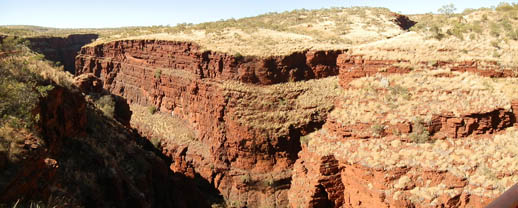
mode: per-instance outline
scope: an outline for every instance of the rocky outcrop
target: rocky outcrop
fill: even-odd
[[[65,70],[73,74],[75,73],[75,58],[82,46],[87,44],[98,38],[99,35],[95,34],[74,34],[64,37],[35,37],[27,38],[30,42],[29,48],[35,51],[43,54],[45,58],[54,62],[60,62],[63,66]]]
[[[55,157],[63,147],[63,139],[84,133],[86,125],[86,103],[81,96],[70,92],[61,87],[56,87],[42,100],[34,112],[40,115],[40,122],[36,127],[41,135],[34,134],[24,130],[19,136],[25,137],[23,144],[23,148],[26,153],[23,160],[14,163],[8,162],[2,172],[4,180],[2,182],[0,192],[0,201],[9,201],[17,199],[30,194],[42,194],[33,191],[44,187],[39,187],[39,182],[48,180],[56,175],[56,170],[58,166]],[[73,112],[67,109],[75,109]]]
[[[389,169],[377,167],[371,167],[363,163],[350,163],[347,158],[337,158],[332,154],[315,151],[311,148],[303,148],[293,170],[293,181],[288,194],[291,207],[424,207],[482,207],[490,202],[491,198],[471,194],[464,190],[470,186],[465,178],[456,176],[447,171],[419,169],[415,167],[402,166]],[[332,143],[333,141],[326,140],[322,143]]]
[[[90,73],[86,73],[88,74],[83,74],[74,78],[74,85],[76,85],[79,89],[82,92],[86,94],[93,93],[102,93],[104,89],[103,86],[103,82],[99,78],[94,75]]]
[[[394,73],[407,73],[418,67],[423,69],[434,70],[440,68],[448,68],[452,71],[463,72],[469,72],[478,74],[481,76],[498,78],[507,77],[517,77],[517,73],[513,72],[517,69],[505,68],[501,66],[496,62],[468,61],[462,61],[458,62],[452,61],[441,61],[414,63],[408,60],[376,60],[368,59],[361,55],[340,54],[338,57],[336,62],[339,67],[340,84],[345,88],[349,88],[349,82],[355,79],[368,76],[372,76],[376,74],[386,75]]]
[[[166,112],[186,120],[196,132],[196,145],[187,145],[172,141],[162,146],[164,153],[173,160],[172,169],[190,176],[200,175],[220,191],[230,205],[254,207],[265,206],[287,206],[286,194],[291,176],[290,169],[297,157],[300,146],[299,137],[322,125],[324,116],[319,116],[315,119],[304,119],[304,124],[293,126],[285,131],[260,129],[239,120],[238,106],[242,106],[242,93],[228,93],[222,84],[225,80],[259,84],[268,84],[325,77],[337,74],[336,57],[343,51],[308,51],[296,53],[283,57],[260,58],[256,57],[237,57],[216,52],[202,51],[196,44],[169,41],[129,40],[112,42],[102,45],[83,48],[77,59],[77,74],[92,73],[103,81],[104,88],[114,94],[125,98],[132,104],[157,106],[159,111]],[[258,103],[250,103],[248,109],[260,111],[270,111],[271,107]],[[275,96],[270,102],[279,102]],[[138,129],[143,133],[150,132],[143,129]],[[267,97],[265,103],[269,102]]]
[[[294,166],[294,170],[291,184],[292,188],[288,195],[290,207],[309,207],[307,208],[320,207],[324,208],[331,207],[343,207],[344,201],[344,184],[342,183],[341,174],[342,169],[333,155],[323,156],[316,155],[304,149],[303,151],[299,153],[300,158]]]
[[[384,123],[381,122],[377,124],[384,127],[377,132],[373,132],[372,126],[376,124],[360,123],[352,125],[344,125],[334,119],[329,119],[324,126],[329,131],[341,138],[348,139],[363,139],[374,138],[398,134],[406,134],[414,132],[416,125],[422,125],[432,138],[438,139],[451,138],[459,138],[474,135],[493,134],[516,124],[516,118],[514,107],[512,110],[498,109],[488,112],[483,112],[457,116],[452,113],[433,115],[429,122],[417,124],[412,121],[408,121],[395,124],[390,124],[390,120]]]
[[[33,112],[39,115],[38,123],[34,127],[34,131],[24,130],[14,132],[9,135],[23,138],[22,143],[14,143],[10,145],[22,145],[20,160],[7,160],[2,163],[0,187],[0,202],[23,204],[25,200],[44,201],[49,206],[124,207],[209,207],[208,196],[198,190],[194,181],[179,174],[173,175],[165,161],[149,142],[121,124],[103,116],[101,112],[86,102],[81,94],[56,85],[41,101]],[[13,138],[0,138],[5,141]]]
[[[410,29],[413,26],[417,23],[409,18],[408,17],[408,16],[403,15],[395,13],[392,14],[394,19],[392,19],[393,22],[399,26],[400,26],[401,29],[406,30]]]
[[[247,83],[270,84],[291,81],[305,80],[330,76],[338,74],[338,68],[336,64],[336,57],[345,51],[340,50],[332,51],[310,51],[296,52],[290,55],[273,57],[244,57],[240,55],[231,55],[219,52],[203,51],[200,46],[193,43],[156,40],[121,40],[89,47],[82,48],[76,60],[77,75],[86,72],[92,72],[98,76],[105,67],[121,68],[120,64],[131,64],[143,67],[165,68],[190,72],[200,78],[214,78],[220,80],[235,80]]]

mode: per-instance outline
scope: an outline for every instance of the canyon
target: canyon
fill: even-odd
[[[376,171],[356,164],[347,165],[330,155],[311,153],[301,141],[302,137],[322,128],[331,134],[347,139],[365,139],[373,136],[352,136],[350,127],[360,132],[368,132],[373,124],[363,123],[358,126],[344,127],[326,115],[337,106],[332,104],[310,113],[308,117],[263,116],[258,123],[246,119],[249,114],[264,112],[281,115],[290,109],[283,105],[291,99],[295,100],[304,94],[305,90],[281,90],[262,92],[259,88],[306,80],[330,83],[326,78],[338,75],[341,86],[347,89],[349,81],[374,74],[409,73],[410,69],[395,66],[395,61],[364,60],[348,54],[347,50],[337,51],[306,51],[285,56],[267,57],[236,57],[227,54],[201,50],[195,43],[149,40],[123,40],[95,46],[82,48],[76,59],[76,74],[93,74],[102,81],[105,89],[114,94],[126,98],[131,105],[146,106],[155,106],[158,111],[187,121],[184,125],[195,132],[190,141],[178,140],[153,132],[152,128],[138,128],[145,136],[160,138],[163,153],[172,160],[171,169],[191,177],[200,176],[218,189],[230,206],[263,207],[346,207],[360,205],[369,207],[376,206],[414,206],[417,202],[388,200],[389,196],[375,194],[360,188],[368,184],[384,184],[398,180],[406,173],[412,172],[408,168],[387,172],[377,170],[378,174],[393,175],[384,179],[366,178],[360,184],[355,177]],[[474,112],[458,117],[448,113],[435,116],[426,128],[432,136],[437,134],[441,138],[453,138],[498,132],[516,123],[516,102],[513,102],[513,111],[498,109],[488,113]],[[513,77],[510,69],[501,70],[498,66],[479,68],[476,62],[464,63],[441,63],[436,66],[456,65],[451,71],[472,72],[489,77]],[[455,207],[476,206],[489,202],[489,198],[480,199],[474,196],[441,196],[442,204]],[[468,184],[444,172],[431,173],[428,177],[433,181],[458,180],[456,187],[461,188]],[[409,121],[392,127],[385,127],[386,137],[396,128],[400,133],[411,133],[413,124]],[[310,108],[318,109],[325,102],[318,102]]]
[[[93,207],[323,207],[485,207],[518,182],[518,87],[517,39],[495,35],[480,21],[495,22],[502,16],[499,9],[479,10],[452,15],[401,15],[382,8],[334,8],[268,14],[255,17],[194,25],[135,27],[65,35],[26,37],[31,56],[20,58],[20,63],[57,70],[50,73],[41,70],[35,90],[42,95],[31,112],[37,119],[33,126],[15,130],[7,125],[0,126],[0,139],[15,137],[19,142],[4,142],[9,148],[0,149],[0,198],[0,202],[17,203],[21,200],[55,200],[63,205]],[[1,63],[11,67],[9,57],[24,51],[8,50],[0,53]]]

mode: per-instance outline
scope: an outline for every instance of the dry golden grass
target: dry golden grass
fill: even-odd
[[[471,40],[471,39],[460,40],[454,37],[448,37],[441,40],[429,39],[425,33],[408,32],[393,38],[356,46],[352,47],[352,54],[357,55],[362,55],[368,59],[377,60],[407,60],[414,64],[423,62],[436,61],[468,61],[491,62],[495,61],[503,67],[514,67],[518,66],[518,60],[514,57],[518,57],[518,41],[512,40],[503,41],[489,36],[478,39]],[[495,41],[498,43],[498,47],[493,46]]]
[[[342,97],[339,97],[340,103],[336,110],[331,113],[330,117],[345,125],[359,123],[379,123],[390,122],[394,124],[399,122],[410,121],[419,118],[426,122],[431,120],[432,115],[450,112],[457,116],[479,112],[489,112],[498,108],[510,109],[511,100],[518,98],[517,79],[510,78],[498,79],[483,77],[469,73],[449,72],[445,69],[435,71],[415,71],[408,74],[397,74],[384,77],[376,76],[357,79],[350,83],[352,88],[346,90]],[[441,73],[451,73],[455,77],[437,77],[433,75]]]
[[[133,113],[130,121],[131,125],[152,134],[151,138],[152,142],[159,142],[162,147],[165,147],[169,143],[181,146],[189,146],[189,149],[196,149],[199,151],[204,150],[203,154],[207,155],[209,154],[208,149],[204,148],[202,144],[197,140],[196,132],[191,128],[189,126],[187,122],[177,117],[167,113],[157,112],[151,115],[149,108],[138,105],[131,105],[130,108]]]
[[[511,5],[507,4],[503,4],[494,9],[482,9],[466,11],[460,14],[448,15],[436,15],[432,14],[418,15],[413,15],[411,18],[418,22],[415,26],[411,28],[412,32],[406,33],[391,39],[379,41],[355,47],[353,51],[354,54],[362,54],[372,59],[385,60],[408,60],[415,63],[425,61],[462,61],[467,60],[490,61],[496,61],[504,67],[514,67],[518,66],[518,60],[514,57],[518,57],[518,11],[518,4]]]
[[[191,41],[198,43],[206,50],[220,51],[232,54],[239,53],[243,55],[268,56],[277,55],[285,55],[297,51],[308,49],[339,49],[347,48],[354,44],[360,44],[383,39],[397,35],[403,32],[399,27],[391,21],[391,13],[388,9],[376,8],[334,8],[332,9],[310,10],[298,10],[281,13],[271,13],[254,17],[240,19],[236,20],[232,19],[195,25],[181,25],[171,28],[157,28],[153,31],[145,30],[139,30],[139,32],[123,33],[102,37],[90,45],[94,45],[118,39],[149,39]]]
[[[471,138],[439,140],[434,143],[417,144],[413,143],[405,143],[395,140],[382,139],[378,140],[333,140],[333,136],[328,136],[332,141],[321,139],[320,134],[326,134],[325,129],[309,135],[312,139],[308,143],[309,150],[323,155],[332,154],[340,160],[349,164],[359,164],[379,170],[388,170],[398,167],[406,167],[418,172],[427,170],[446,171],[460,178],[467,178],[468,184],[463,190],[472,194],[489,197],[495,197],[502,193],[508,188],[518,182],[518,164],[515,159],[518,155],[518,129],[514,127],[508,129],[504,134],[496,135],[488,139],[477,139]],[[449,190],[442,184],[435,186],[416,187],[409,191],[415,195],[433,200],[432,196],[441,195],[449,191],[458,192],[458,188]],[[405,186],[405,177],[393,182],[393,189]]]
[[[337,77],[331,77],[322,79],[297,82],[291,82],[266,86],[260,86],[245,84],[233,81],[227,81],[221,84],[226,96],[230,99],[228,103],[229,108],[233,109],[232,116],[243,125],[262,130],[269,134],[282,135],[287,135],[290,128],[298,128],[311,122],[322,121],[327,117],[328,112],[334,108],[334,99],[342,93],[343,89],[339,86]]]

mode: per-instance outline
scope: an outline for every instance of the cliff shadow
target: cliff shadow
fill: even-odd
[[[97,34],[72,34],[65,37],[36,37],[26,38],[30,41],[29,48],[34,51],[43,54],[47,60],[49,60],[63,66],[65,70],[75,75],[75,58],[82,47],[96,40],[100,36]]]

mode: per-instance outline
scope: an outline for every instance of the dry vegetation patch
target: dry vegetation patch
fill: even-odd
[[[489,197],[496,197],[518,181],[518,164],[515,159],[518,155],[518,131],[515,127],[511,127],[503,134],[495,135],[488,139],[479,139],[469,138],[439,140],[433,143],[418,144],[414,143],[405,143],[398,140],[381,139],[377,140],[335,140],[323,130],[309,135],[312,139],[308,143],[309,150],[324,155],[332,154],[340,160],[349,164],[358,164],[378,170],[391,170],[395,168],[409,168],[418,172],[427,171],[445,171],[461,179],[466,179],[468,183],[464,190],[472,194]],[[451,189],[439,186],[428,186],[416,187],[409,191],[413,194],[433,196],[443,194]],[[396,189],[400,181],[396,180],[392,183]],[[322,135],[326,135],[326,139],[322,139]]]
[[[134,28],[133,32],[127,28],[119,33],[103,35],[90,46],[120,39],[151,39],[185,41],[191,41],[200,44],[204,49],[209,50],[225,52],[232,54],[239,53],[245,55],[265,56],[284,55],[307,49],[340,49],[347,48],[353,44],[360,44],[383,39],[397,35],[403,32],[396,24],[392,22],[393,16],[389,10],[382,8],[337,8],[314,10],[297,10],[280,13],[270,13],[253,17],[238,19],[231,19],[194,25],[190,24],[181,24],[175,27]]]
[[[401,35],[391,39],[378,41],[358,46],[353,49],[354,54],[361,54],[376,60],[408,60],[414,63],[433,61],[463,61],[467,60],[488,61],[495,61],[503,67],[518,67],[518,60],[514,57],[518,57],[518,4],[511,4],[503,3],[494,9],[485,8],[474,10],[468,10],[459,14],[432,14],[414,15],[410,17],[419,23],[411,28],[412,32]]]
[[[387,76],[376,76],[357,79],[349,83],[352,87],[346,90],[340,98],[339,106],[330,114],[331,118],[335,119],[344,125],[360,123],[388,123],[395,124],[400,122],[411,121],[419,118],[426,122],[430,121],[433,115],[452,113],[457,116],[475,113],[486,113],[499,108],[510,110],[512,100],[518,98],[518,92],[516,87],[518,83],[518,79],[508,78],[499,79],[483,77],[469,73],[450,72],[443,70],[435,71],[415,71],[408,74],[398,74]],[[441,73],[448,73],[454,77],[443,77],[433,76]]]
[[[287,135],[290,128],[299,128],[313,122],[320,122],[324,121],[328,114],[334,107],[334,99],[342,93],[343,89],[339,86],[337,77],[328,77],[323,79],[295,82],[291,82],[266,86],[260,86],[245,84],[234,81],[227,81],[222,84],[225,95],[229,100],[228,105],[232,112],[231,116],[242,124],[257,129],[261,129],[265,131],[269,134],[274,134]]]
[[[137,127],[146,131],[146,134],[149,134],[151,142],[156,146],[166,146],[169,142],[178,145],[185,145],[193,148],[199,146],[198,143],[196,134],[194,130],[190,128],[187,122],[173,115],[164,113],[156,112],[156,108],[137,105],[131,105],[130,107],[133,114],[130,122],[132,127]]]

